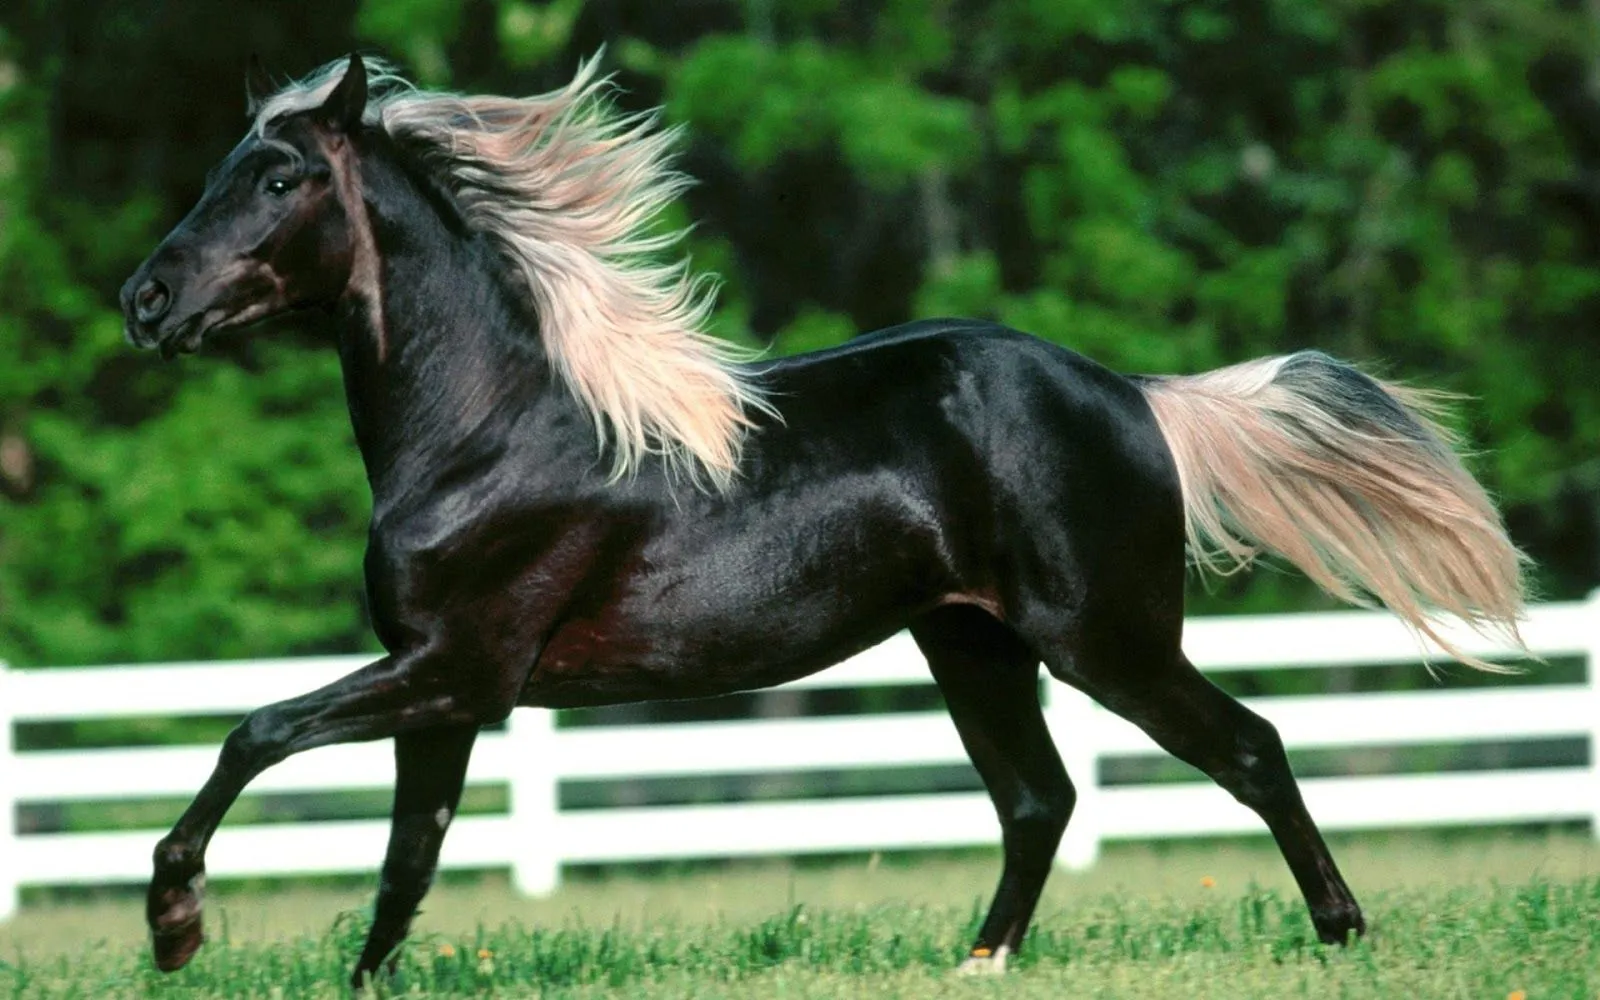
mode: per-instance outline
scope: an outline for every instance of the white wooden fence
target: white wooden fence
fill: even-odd
[[[556,793],[562,781],[965,764],[966,757],[944,712],[560,728],[548,711],[518,710],[504,732],[484,733],[473,756],[469,784],[502,783],[510,788],[507,812],[460,817],[446,842],[442,863],[453,868],[509,868],[522,892],[552,891],[563,864],[997,844],[998,823],[983,792],[560,810]],[[1587,820],[1600,832],[1600,597],[1536,607],[1524,635],[1537,655],[1585,658],[1585,682],[1492,689],[1312,695],[1253,699],[1249,704],[1276,724],[1290,750],[1567,738],[1588,740],[1588,765],[1442,773],[1313,778],[1301,783],[1312,812],[1326,829]],[[192,795],[215,762],[215,747],[130,747],[18,752],[12,736],[16,723],[238,713],[318,686],[366,661],[362,656],[277,661],[0,671],[0,920],[15,911],[19,886],[140,882],[161,829],[29,834],[18,832],[18,803],[72,803]],[[1059,859],[1072,868],[1090,865],[1104,840],[1262,832],[1258,819],[1209,782],[1101,786],[1101,759],[1158,752],[1142,733],[1059,683],[1046,684],[1046,716],[1080,795]],[[1422,661],[1423,650],[1392,617],[1376,612],[1197,618],[1188,623],[1184,648],[1204,670],[1309,669]],[[211,846],[208,868],[219,876],[365,872],[377,868],[384,849],[387,821],[226,824]],[[251,786],[254,792],[321,792],[388,788],[394,776],[390,745],[386,742],[311,751],[272,769]],[[903,634],[837,667],[789,686],[808,689],[929,684],[925,663]],[[1461,644],[1481,656],[1505,656],[1509,652],[1462,633]]]

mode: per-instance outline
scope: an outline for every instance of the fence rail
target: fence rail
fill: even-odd
[[[704,775],[762,775],[823,770],[847,772],[967,764],[955,730],[942,711],[832,717],[560,727],[551,711],[515,712],[503,731],[484,733],[473,756],[468,785],[504,785],[510,792],[503,814],[461,816],[448,837],[441,862],[448,868],[508,868],[524,893],[550,892],[563,864],[978,845],[998,842],[998,825],[985,795],[969,792],[562,810],[558,795],[562,782]],[[1326,829],[1585,820],[1600,828],[1600,596],[1532,609],[1523,634],[1537,656],[1583,658],[1582,682],[1496,688],[1263,697],[1247,703],[1276,724],[1289,750],[1560,739],[1587,740],[1587,765],[1317,778],[1301,782],[1310,809]],[[17,751],[15,726],[43,722],[236,714],[319,686],[367,661],[363,656],[193,664],[0,671],[0,920],[15,910],[20,886],[127,882],[145,879],[158,830],[30,834],[19,829],[19,805],[190,796],[216,760],[216,748],[196,746]],[[1100,772],[1105,759],[1159,752],[1141,732],[1059,683],[1043,687],[1046,717],[1079,792],[1079,804],[1058,856],[1069,867],[1092,865],[1102,841],[1261,832],[1260,820],[1208,782],[1103,785]],[[1186,625],[1185,649],[1207,673],[1266,669],[1310,669],[1421,662],[1425,652],[1396,620],[1379,612],[1197,618]],[[383,856],[386,820],[227,824],[210,849],[209,869],[218,876],[319,874],[372,871]],[[257,779],[251,793],[318,793],[390,788],[394,768],[387,743],[324,748],[290,759]],[[926,665],[909,638],[901,634],[833,669],[787,686],[791,689],[929,685]],[[1470,633],[1451,637],[1480,657],[1508,657],[1511,651]]]

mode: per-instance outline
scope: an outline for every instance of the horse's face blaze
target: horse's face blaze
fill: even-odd
[[[209,333],[259,321],[292,309],[332,305],[349,280],[351,244],[345,209],[337,197],[333,162],[350,138],[300,114],[276,124],[263,136],[251,132],[214,171],[199,202],[124,285],[121,296],[128,340],[137,347],[159,347],[166,356],[194,351]]]

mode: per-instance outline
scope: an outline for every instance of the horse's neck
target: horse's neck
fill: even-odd
[[[550,392],[552,373],[534,330],[516,331],[531,324],[531,314],[517,304],[490,271],[490,253],[447,226],[421,197],[387,184],[381,194],[387,203],[372,207],[374,235],[381,264],[378,306],[354,295],[344,305],[340,350],[352,422],[377,500],[386,492],[405,491],[447,474],[466,457],[498,448],[517,425],[540,417],[532,411],[561,406],[561,393]]]

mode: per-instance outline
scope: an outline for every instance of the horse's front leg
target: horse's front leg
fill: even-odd
[[[225,814],[249,782],[269,767],[298,752],[330,744],[373,740],[441,725],[475,725],[501,718],[511,708],[461,696],[467,680],[440,669],[435,656],[401,655],[384,658],[314,692],[253,711],[226,739],[212,774],[175,826],[154,851],[154,872],[147,899],[147,917],[156,965],[165,972],[183,967],[202,944],[202,906],[205,849]]]
[[[352,976],[352,986],[362,988],[406,935],[418,905],[432,883],[445,833],[457,809],[478,726],[468,725],[435,728],[400,735],[395,738],[396,786],[390,838],[382,872],[373,922],[364,948]]]

